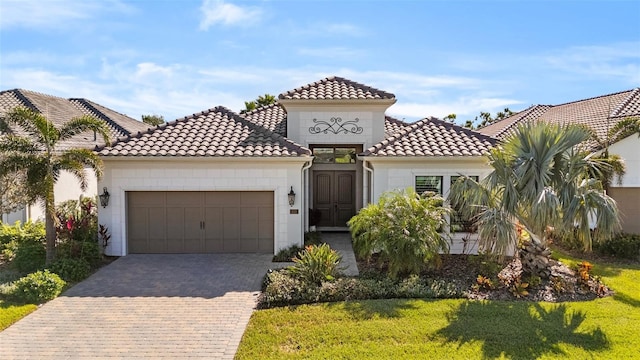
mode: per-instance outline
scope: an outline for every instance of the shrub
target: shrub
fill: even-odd
[[[283,249],[282,249],[275,255],[274,256],[272,260],[274,262],[292,262],[294,257],[301,251],[303,250],[300,246],[296,245],[291,245],[290,247]]]
[[[25,241],[18,244],[15,250],[15,254],[11,264],[14,268],[22,273],[28,273],[43,269],[46,261],[46,250],[45,246],[42,242],[35,240],[28,240],[30,241]]]
[[[100,246],[95,238],[93,241],[86,241],[66,240],[57,245],[57,259],[83,259],[91,266],[97,265],[102,258]]]
[[[14,282],[15,289],[13,295],[19,300],[28,303],[32,303],[39,304],[55,298],[60,294],[66,283],[57,275],[46,270],[32,273]]]
[[[56,208],[56,214],[60,224],[56,231],[59,239],[64,241],[71,240],[78,242],[92,242],[97,240],[98,229],[96,199],[88,197],[81,197],[80,200],[69,200],[59,204]]]
[[[379,278],[339,278],[334,281],[324,281],[320,285],[303,281],[290,274],[287,269],[268,272],[265,278],[263,293],[261,294],[259,306],[265,308],[320,302],[395,298],[449,298],[460,297],[462,293],[461,289],[454,284],[439,280],[424,279],[414,275],[402,280],[398,280],[387,277]]]
[[[37,241],[44,242],[45,236],[45,228],[43,222],[29,222],[22,224],[18,221],[14,225],[2,224],[0,226],[0,250],[6,260],[11,260],[15,256],[15,252],[21,243],[28,241]]]
[[[320,284],[324,281],[330,281],[335,279],[340,273],[342,269],[338,266],[342,258],[338,251],[331,249],[326,243],[319,246],[310,245],[300,252],[293,259],[294,265],[287,268],[288,272],[304,282],[311,283]]]
[[[451,211],[443,206],[443,198],[432,193],[418,195],[411,187],[403,191],[392,191],[383,193],[377,204],[371,204],[364,208],[348,222],[353,239],[354,249],[359,256],[369,259],[375,253],[380,254],[376,258],[379,264],[388,264],[389,275],[393,277],[405,274],[418,274],[426,264],[432,265],[437,264],[439,253],[448,251],[448,242],[439,231],[445,224],[445,215]]]
[[[640,258],[640,234],[626,234],[619,234],[607,240],[594,243],[594,249],[597,253],[616,257],[636,260]]]
[[[91,266],[86,260],[82,259],[77,259],[66,258],[62,259],[59,259],[49,265],[48,268],[51,272],[57,274],[63,279],[68,282],[78,282],[83,280],[88,277],[91,271]]]

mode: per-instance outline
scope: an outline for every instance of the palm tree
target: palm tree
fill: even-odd
[[[591,130],[575,125],[564,126],[539,122],[523,124],[499,146],[491,150],[488,156],[493,171],[479,183],[468,177],[461,177],[452,187],[449,198],[452,205],[476,223],[483,247],[503,255],[506,250],[518,246],[518,228],[523,228],[530,237],[530,246],[520,250],[521,260],[526,252],[538,248],[537,260],[527,265],[523,260],[523,273],[547,277],[550,273],[547,262],[550,251],[546,248],[551,231],[562,234],[571,232],[581,240],[586,251],[590,250],[594,240],[610,236],[620,229],[618,210],[615,201],[603,192],[602,182],[590,175],[600,173],[608,164],[593,159],[593,155],[579,147],[590,138]],[[589,225],[595,221],[596,230],[592,232]]]
[[[54,186],[62,171],[66,171],[76,176],[83,191],[87,186],[86,166],[91,168],[99,178],[102,174],[102,160],[89,149],[57,149],[59,143],[85,131],[93,131],[104,139],[105,143],[109,143],[108,129],[103,122],[92,117],[86,116],[74,118],[58,128],[42,114],[28,109],[19,107],[12,110],[0,118],[0,132],[5,134],[0,140],[0,152],[2,156],[0,163],[0,176],[24,171],[26,173],[25,184],[31,202],[42,200],[45,210],[46,246],[46,259],[48,264],[55,259],[56,233],[56,226]],[[11,132],[9,125],[15,125],[26,134],[22,135]]]

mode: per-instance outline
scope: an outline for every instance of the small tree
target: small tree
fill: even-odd
[[[47,260],[47,265],[55,259],[57,218],[55,210],[55,199],[54,186],[62,171],[66,171],[74,175],[78,179],[81,189],[85,190],[88,184],[85,167],[92,169],[99,178],[102,174],[102,161],[95,153],[88,149],[67,149],[63,150],[58,148],[59,143],[86,131],[93,131],[102,136],[105,142],[109,143],[108,129],[103,121],[87,116],[72,119],[58,128],[49,120],[41,114],[26,108],[19,107],[10,111],[0,118],[0,131],[6,134],[0,141],[0,177],[22,172],[26,174],[25,185],[30,195],[44,204],[45,212]],[[15,125],[25,132],[26,136],[17,135],[11,132],[9,125]]]
[[[377,204],[371,204],[364,208],[348,222],[353,239],[354,250],[362,257],[369,258],[374,254],[378,254],[377,261],[382,265],[387,263],[390,276],[395,277],[406,274],[418,273],[423,269],[425,264],[434,264],[437,260],[440,252],[448,252],[448,242],[444,235],[439,232],[446,224],[445,215],[451,211],[443,205],[443,198],[433,193],[417,194],[414,189],[409,188],[402,191],[391,191],[383,193]]]
[[[267,93],[268,94],[257,96],[259,97],[252,101],[245,101],[245,109],[241,110],[241,114],[249,112],[254,110],[260,107],[273,104],[277,101],[275,96]]]
[[[26,175],[24,171],[13,173],[0,176],[0,215],[11,213],[20,209],[32,201],[28,195],[28,189],[24,186]]]
[[[157,115],[153,114],[155,115],[142,115],[142,121],[147,124],[154,126],[157,126],[164,123],[165,121],[163,116]]]

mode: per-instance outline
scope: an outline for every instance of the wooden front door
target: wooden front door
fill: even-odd
[[[314,189],[314,209],[318,210],[320,214],[320,218],[317,226],[322,227],[345,227],[348,220],[355,215],[355,171],[314,171],[314,181],[313,185]]]

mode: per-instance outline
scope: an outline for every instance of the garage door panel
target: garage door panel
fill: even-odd
[[[273,204],[273,192],[129,192],[128,197],[128,219],[129,253],[186,253],[247,252],[273,252],[274,217]]]
[[[640,233],[640,188],[636,187],[623,188],[621,187],[611,187],[607,193],[616,200],[619,210],[621,214],[622,230],[628,233]]]

